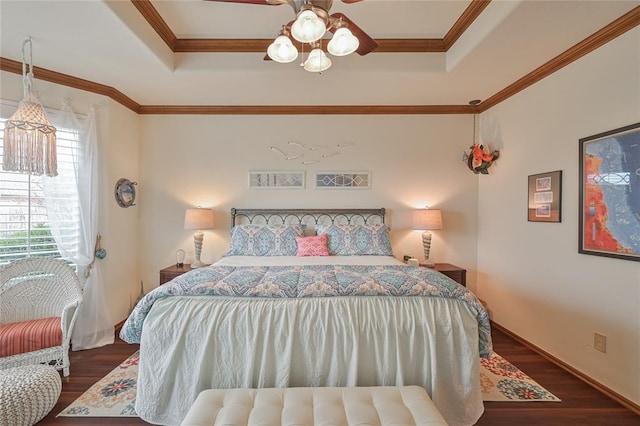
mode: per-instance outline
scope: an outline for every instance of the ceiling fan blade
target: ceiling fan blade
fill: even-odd
[[[378,47],[378,43],[359,27],[352,21],[342,13],[336,13],[331,16],[332,20],[334,19],[338,20],[342,19],[343,21],[347,23],[347,27],[352,33],[355,36],[359,39],[359,46],[356,52],[360,55],[365,55],[373,51]],[[337,29],[332,26],[330,30],[333,34]],[[347,0],[352,2],[354,0]]]
[[[235,3],[246,4],[267,5],[276,5],[276,6],[281,4],[283,3],[271,2],[270,2],[266,0],[204,0],[207,1],[224,2]]]

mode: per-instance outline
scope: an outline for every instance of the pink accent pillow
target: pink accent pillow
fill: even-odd
[[[301,237],[296,237],[297,249],[296,256],[329,256],[329,253],[327,243],[327,234],[317,236]]]

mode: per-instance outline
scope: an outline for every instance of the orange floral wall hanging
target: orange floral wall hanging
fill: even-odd
[[[477,143],[474,143],[470,148],[469,153],[463,153],[463,161],[467,164],[468,168],[476,174],[489,174],[489,167],[500,157],[500,153],[497,149],[491,152],[487,152],[484,150],[484,146]]]

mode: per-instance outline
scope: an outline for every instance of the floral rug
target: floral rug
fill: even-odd
[[[139,352],[136,352],[90,388],[56,417],[137,417],[134,407],[136,392]]]
[[[139,355],[137,351],[88,390],[57,416],[65,417],[137,417],[134,408]],[[481,384],[484,401],[552,401],[559,402],[560,400],[502,357],[494,353],[490,359],[481,359]]]
[[[483,401],[514,401],[518,402],[529,401],[545,401],[560,402],[560,399],[545,389],[516,367],[494,352],[490,359],[485,359],[481,358],[481,370],[480,375]]]

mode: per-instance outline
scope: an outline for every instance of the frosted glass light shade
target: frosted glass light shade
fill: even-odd
[[[354,52],[359,46],[359,39],[353,35],[349,29],[342,27],[335,32],[327,47],[329,52],[330,53],[335,56],[345,56]]]
[[[268,56],[273,60],[280,63],[288,63],[292,62],[297,59],[298,55],[298,51],[291,41],[288,36],[283,35],[279,35],[269,46],[267,50]]]
[[[413,229],[420,230],[436,230],[443,229],[441,210],[437,209],[420,209],[415,212],[413,224]]]
[[[311,10],[303,10],[298,16],[291,28],[291,33],[296,40],[305,43],[310,43],[319,40],[324,34],[326,30],[325,22],[321,19]]]
[[[214,212],[212,209],[200,208],[196,208],[194,209],[188,209],[185,211],[184,228],[186,230],[195,230],[210,229],[214,228]]]
[[[311,51],[307,59],[304,64],[304,69],[311,72],[321,72],[331,67],[331,61],[324,52],[321,48],[316,48]]]

